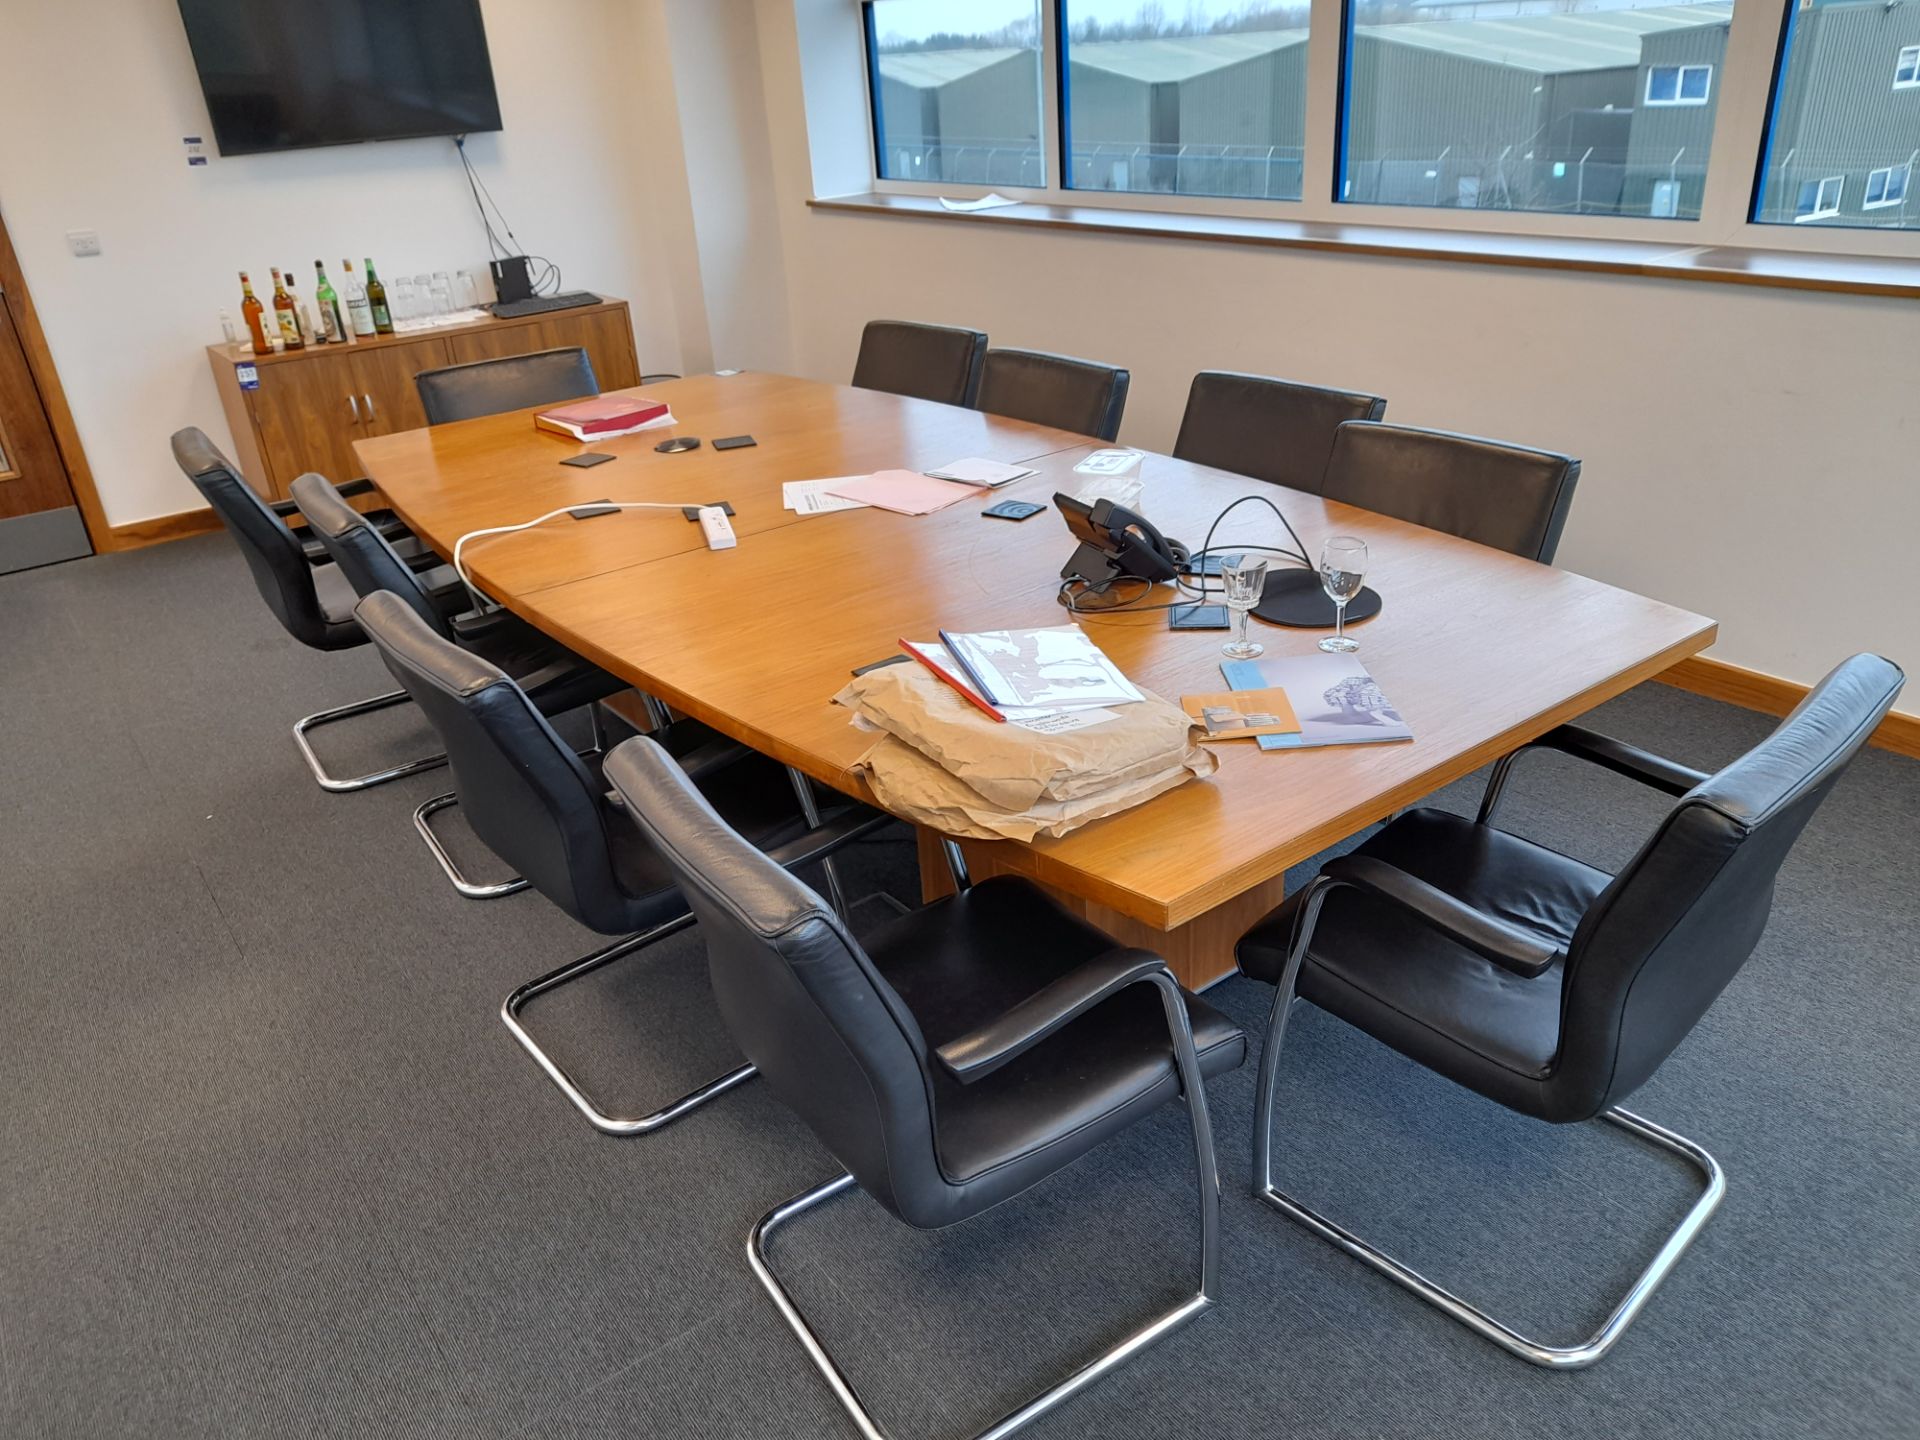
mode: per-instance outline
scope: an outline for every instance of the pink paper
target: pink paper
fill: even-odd
[[[980,488],[930,478],[919,473],[905,470],[885,470],[843,482],[829,489],[826,493],[906,515],[929,514],[983,493]]]

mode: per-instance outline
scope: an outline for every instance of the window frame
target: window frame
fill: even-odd
[[[1346,0],[1310,0],[1302,199],[1295,201],[1067,189],[1061,183],[1068,139],[1062,108],[1065,56],[1060,41],[1065,0],[1041,0],[1041,133],[1049,172],[1045,187],[988,186],[881,180],[873,144],[872,65],[866,37],[870,0],[813,0],[847,16],[846,54],[858,44],[860,124],[869,140],[864,166],[872,193],[969,199],[995,191],[1011,199],[1071,211],[1228,217],[1316,226],[1388,227],[1397,230],[1609,241],[1646,241],[1686,247],[1920,259],[1920,230],[1760,222],[1756,218],[1765,189],[1776,89],[1786,67],[1799,0],[1736,0],[1713,88],[1717,107],[1698,219],[1417,207],[1336,200],[1344,144],[1345,98],[1351,63]]]
[[[1800,181],[1802,189],[1808,184],[1813,184],[1817,188],[1814,203],[1815,209],[1801,214],[1797,208],[1791,223],[1798,225],[1811,221],[1834,217],[1841,214],[1844,206],[1846,174],[1822,177],[1816,181]],[[1836,197],[1831,208],[1823,208],[1822,201],[1830,184],[1837,187]]]
[[[1712,102],[1712,81],[1714,66],[1706,63],[1692,62],[1670,65],[1647,66],[1647,80],[1643,96],[1644,104],[1653,108],[1704,107]],[[1669,70],[1674,74],[1675,93],[1673,99],[1655,99],[1652,93],[1654,76]],[[1704,71],[1707,77],[1707,91],[1697,98],[1685,96],[1685,76],[1690,71]]]
[[[1862,210],[1873,210],[1904,206],[1911,182],[1911,161],[1899,164],[1869,170],[1862,202]],[[1887,177],[1882,189],[1882,199],[1872,200],[1873,183],[1876,176]],[[1900,192],[1896,197],[1889,194],[1895,174],[1901,175]]]
[[[1920,88],[1920,45],[1902,46],[1898,51],[1892,87],[1895,90]],[[1909,75],[1903,80],[1900,73],[1905,68]]]

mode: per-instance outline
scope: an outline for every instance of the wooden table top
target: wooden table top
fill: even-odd
[[[1004,497],[1045,501],[1084,482],[1071,467],[1097,445],[1087,438],[935,405],[780,376],[704,377],[645,388],[672,403],[684,433],[756,435],[757,449],[659,456],[651,448],[668,430],[602,445],[622,459],[587,471],[555,463],[579,447],[535,433],[526,412],[357,443],[368,472],[406,520],[446,554],[459,534],[592,499],[729,499],[736,509],[737,550],[707,552],[697,526],[663,513],[552,521],[538,530],[470,546],[473,571],[491,595],[630,683],[831,785],[865,796],[849,767],[870,743],[830,701],[855,667],[895,654],[902,636],[1065,623],[1057,573],[1074,546],[1054,509],[1019,524],[981,517],[982,507]],[[1198,546],[1223,506],[1242,495],[1265,495],[1281,507],[1312,555],[1328,533],[1358,534],[1370,545],[1369,582],[1385,599],[1380,616],[1353,628],[1362,660],[1414,732],[1413,742],[1264,753],[1247,741],[1217,743],[1218,773],[1060,839],[1005,846],[1012,868],[1163,930],[1179,926],[1714,642],[1714,622],[1660,602],[1391,518],[1155,454],[1146,456],[1140,509],[1166,534]],[[922,468],[972,454],[1025,462],[1040,473],[927,517],[869,509],[802,517],[780,509],[780,483],[889,467]],[[1225,688],[1219,669],[1224,631],[1168,631],[1164,610],[1079,618],[1130,678],[1166,696]],[[1213,543],[1286,544],[1286,536],[1265,506],[1243,505],[1222,523]],[[1269,657],[1310,653],[1321,634],[1253,621]]]

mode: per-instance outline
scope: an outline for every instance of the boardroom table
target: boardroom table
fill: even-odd
[[[779,375],[748,372],[664,382],[635,391],[671,404],[675,426],[584,446],[536,428],[528,410],[357,441],[358,460],[402,519],[445,557],[465,534],[596,500],[731,504],[738,548],[708,551],[700,527],[671,509],[557,519],[525,532],[470,541],[462,555],[476,584],[492,598],[641,691],[851,796],[872,800],[854,764],[873,742],[833,700],[854,669],[899,653],[902,638],[1066,623],[1058,572],[1074,546],[1051,500],[1086,483],[1073,467],[1102,443],[1085,436],[936,403]],[[1246,740],[1215,743],[1218,772],[1056,839],[962,843],[971,875],[1024,874],[1125,943],[1156,949],[1189,987],[1232,973],[1234,941],[1283,897],[1287,869],[1712,644],[1715,622],[1659,601],[1376,513],[1149,452],[1134,473],[1144,486],[1137,507],[1165,534],[1198,546],[1227,503],[1253,493],[1274,501],[1313,557],[1328,534],[1357,534],[1369,547],[1368,583],[1385,601],[1378,617],[1353,627],[1361,659],[1414,734],[1410,742],[1265,752]],[[1023,464],[1037,473],[925,517],[871,508],[807,515],[782,508],[782,482],[931,467],[971,456]],[[1166,697],[1221,689],[1222,631],[1170,631],[1165,610],[1079,615],[1078,621],[1131,679]],[[1221,522],[1213,545],[1289,545],[1268,507],[1247,503]],[[1251,624],[1269,657],[1311,653],[1322,632]],[[918,856],[928,899],[950,886],[939,837],[920,831]],[[654,446],[675,434],[711,439],[745,434],[755,447],[659,454]],[[1048,511],[1018,524],[981,515],[987,505],[1012,497],[1049,504]],[[585,470],[558,463],[588,447],[618,458]]]

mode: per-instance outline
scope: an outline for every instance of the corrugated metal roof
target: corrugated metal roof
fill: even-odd
[[[882,77],[919,88],[935,88],[969,76],[1018,55],[1033,53],[1015,48],[993,48],[922,51],[899,53],[882,53],[878,59]]]
[[[1071,62],[1146,83],[1179,82],[1303,43],[1308,38],[1305,28],[1073,44],[1068,51]]]
[[[1431,21],[1357,27],[1360,33],[1378,39],[1547,74],[1637,66],[1643,35],[1730,21],[1733,6],[1728,0],[1716,3],[1498,19]]]

